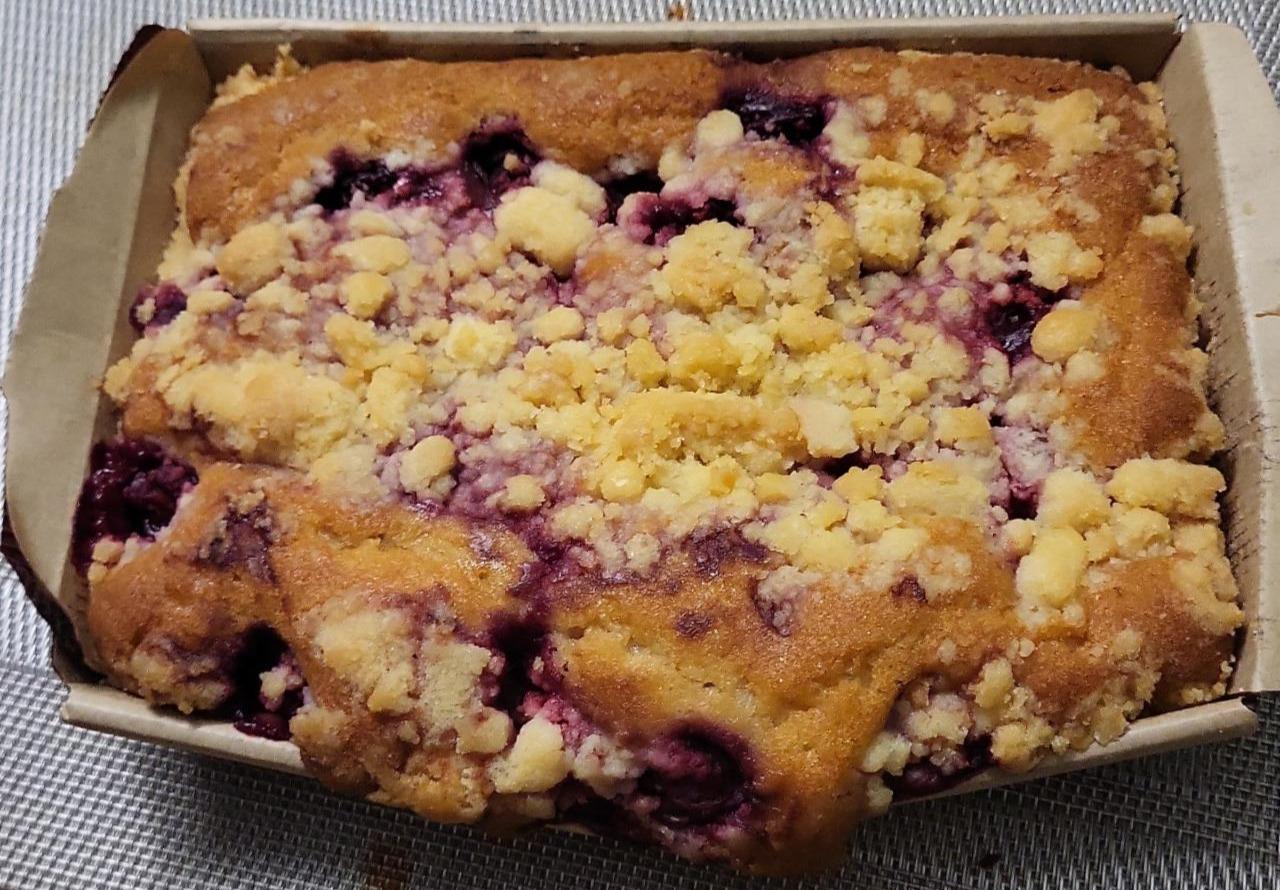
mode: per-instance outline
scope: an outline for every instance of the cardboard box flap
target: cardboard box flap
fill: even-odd
[[[33,574],[80,628],[84,586],[69,567],[67,542],[91,442],[110,434],[114,426],[96,388],[104,369],[132,340],[127,318],[131,301],[124,297],[152,274],[174,221],[172,157],[180,157],[190,128],[208,106],[212,87],[191,38],[181,31],[162,31],[147,41],[124,67],[105,96],[69,179],[54,197],[5,372],[4,389],[9,404],[8,467],[27,469],[6,474],[8,513],[17,542]],[[58,468],[56,473],[31,472],[36,467]]]
[[[1026,774],[997,769],[987,769],[943,792],[903,800],[904,804],[984,790],[1033,779],[1045,778],[1081,769],[1101,767],[1141,757],[1164,753],[1196,745],[1227,741],[1250,736],[1257,730],[1258,718],[1240,699],[1224,699],[1203,704],[1194,708],[1169,712],[1141,719],[1133,723],[1123,736],[1105,745],[1093,745],[1084,750],[1048,756]]]
[[[107,732],[143,741],[160,742],[206,755],[231,759],[251,765],[299,775],[307,774],[297,747],[290,742],[270,740],[241,733],[226,721],[184,716],[174,712],[153,708],[140,698],[105,685],[71,684],[60,713],[63,720],[75,726]]]
[[[1212,344],[1208,384],[1210,397],[1228,429],[1228,448],[1221,460],[1230,484],[1224,502],[1229,552],[1248,618],[1230,691],[1236,693],[1280,690],[1280,546],[1280,509],[1277,470],[1280,465],[1280,438],[1276,414],[1280,403],[1280,294],[1280,254],[1275,240],[1280,221],[1280,114],[1243,33],[1223,24],[1190,27],[1173,52],[1160,78],[1172,133],[1194,135],[1175,139],[1184,185],[1183,215],[1200,232],[1217,232],[1221,237],[1197,239],[1196,282]],[[1216,175],[1190,175],[1203,169]]]
[[[271,64],[278,44],[290,43],[299,61],[311,65],[343,59],[418,58],[438,61],[510,58],[514,56],[564,56],[599,53],[711,47],[755,57],[782,57],[829,49],[836,40],[843,45],[874,45],[894,49],[979,52],[1047,56],[1085,61],[1103,68],[1119,65],[1140,79],[1152,79],[1177,41],[1179,18],[1172,13],[1128,15],[1036,16],[847,20],[739,23],[685,22],[656,25],[467,25],[253,20],[194,20],[189,26],[215,82],[249,62],[264,71]]]

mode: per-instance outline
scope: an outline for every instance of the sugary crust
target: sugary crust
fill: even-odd
[[[208,684],[225,684],[224,665],[203,660],[255,626],[269,625],[289,644],[317,706],[341,708],[342,721],[304,748],[313,767],[336,787],[365,794],[377,789],[376,778],[404,768],[408,745],[394,734],[397,726],[369,712],[349,664],[335,670],[315,638],[314,620],[328,602],[353,594],[404,612],[408,620],[426,623],[432,613],[447,613],[458,632],[473,636],[502,616],[521,617],[528,607],[508,595],[527,550],[507,537],[496,537],[485,559],[472,549],[469,530],[450,520],[426,521],[411,511],[324,501],[288,475],[218,464],[208,466],[177,520],[167,529],[161,546],[148,547],[113,570],[108,580],[96,586],[88,615],[89,626],[119,684],[185,710],[199,708]],[[445,780],[417,795],[407,789],[386,789],[393,801],[440,820],[465,819],[474,790],[466,781],[466,769],[451,752],[431,751],[433,765]],[[262,568],[254,571],[249,560],[220,563],[210,556],[210,543],[225,531],[227,517],[247,498],[265,507],[271,531],[254,558]],[[174,673],[159,679],[140,669],[153,644],[178,655],[163,666]]]
[[[144,482],[172,500],[168,517],[92,547],[90,625],[113,683],[188,712],[229,707],[248,636],[269,627],[288,654],[260,676],[262,702],[306,695],[288,727],[308,764],[328,783],[439,819],[498,826],[579,815],[583,787],[614,806],[602,826],[763,873],[803,870],[835,858],[859,817],[990,762],[1022,770],[1044,755],[1113,740],[1144,708],[1180,706],[1222,694],[1240,615],[1217,521],[1218,472],[1196,463],[1221,446],[1221,426],[1205,404],[1187,257],[1190,233],[1172,213],[1177,183],[1157,96],[1117,75],[1058,61],[848,49],[760,66],[705,51],[495,63],[353,62],[237,79],[196,129],[183,180],[184,222],[160,276],[181,286],[138,303],[145,334],[106,379],[126,439],[158,442],[192,466],[197,485],[151,455]],[[495,174],[511,187],[448,210],[471,139],[496,129],[508,139]],[[599,184],[637,173],[662,181],[614,205]],[[328,200],[346,165],[376,185]],[[752,102],[771,103],[798,143],[758,120]],[[396,174],[418,183],[412,198],[386,198]]]
[[[1103,276],[1085,287],[1082,299],[1103,309],[1121,341],[1105,354],[1106,372],[1099,381],[1070,393],[1067,414],[1081,431],[1079,447],[1097,466],[1113,466],[1142,455],[1182,457],[1207,453],[1196,423],[1207,412],[1198,379],[1190,381],[1183,356],[1195,335],[1188,325],[1190,282],[1182,256],[1138,230],[1163,169],[1140,152],[1154,145],[1139,88],[1122,78],[1076,63],[1014,57],[912,54],[905,56],[859,47],[760,66],[708,52],[652,53],[563,60],[513,60],[499,63],[351,62],[326,65],[210,112],[194,130],[185,208],[190,233],[221,239],[270,212],[295,181],[311,176],[317,161],[341,146],[362,157],[399,150],[440,155],[487,119],[515,116],[547,156],[588,174],[599,174],[622,158],[634,169],[653,169],[666,146],[689,141],[696,124],[729,91],[766,82],[785,93],[849,99],[890,95],[893,71],[909,70],[912,89],[945,90],[963,110],[984,93],[1049,100],[1075,90],[1090,89],[1120,124],[1115,150],[1081,159],[1067,182],[1046,173],[1052,150],[1042,141],[1019,138],[996,144],[994,151],[1014,164],[1026,180],[1067,189],[1099,211],[1092,220],[1055,211],[1056,224],[1072,229],[1081,248],[1108,257]],[[959,114],[942,126],[928,124],[922,168],[943,176],[957,169],[975,127]],[[892,157],[900,137],[920,129],[921,118],[913,101],[890,102],[884,122],[871,135],[871,153]]]
[[[403,713],[371,713],[356,667],[334,668],[316,634],[316,616],[354,592],[365,602],[404,611],[418,635],[446,614],[456,632],[477,642],[506,621],[542,622],[557,655],[569,697],[603,729],[637,747],[661,736],[674,725],[707,724],[727,729],[745,741],[757,791],[766,802],[759,832],[728,849],[740,866],[784,873],[837,859],[853,824],[866,812],[865,775],[856,767],[885,722],[905,679],[929,675],[961,687],[991,658],[1018,646],[1026,631],[1015,618],[1012,575],[971,526],[938,521],[930,534],[973,560],[967,585],[932,604],[892,591],[818,586],[787,637],[761,623],[752,595],[770,561],[731,553],[712,566],[684,556],[647,580],[606,584],[588,578],[556,586],[550,600],[533,604],[512,593],[534,556],[503,528],[477,528],[398,506],[367,507],[319,494],[287,473],[212,463],[161,538],[109,572],[94,588],[88,622],[116,683],[163,703],[195,708],[212,672],[201,659],[257,625],[267,624],[283,637],[306,678],[315,709],[342,716],[324,730],[295,732],[309,766],[331,785],[412,809],[430,819],[501,824],[503,809],[482,802],[495,792],[484,768],[493,758],[460,757],[451,741],[424,749],[400,736]],[[1167,567],[1154,560],[1129,566],[1097,593],[1088,628],[1043,634],[1016,676],[1036,697],[1036,714],[1066,723],[1106,689],[1140,675],[1164,676],[1168,687],[1216,682],[1231,640],[1201,632],[1192,604],[1167,580]],[[247,497],[266,506],[273,532],[261,556],[270,565],[269,579],[239,563],[221,567],[207,555],[231,511]],[[157,677],[139,670],[139,656],[158,641],[181,655],[166,665],[194,665],[189,676]],[[1123,630],[1141,637],[1142,649],[1119,661],[1106,650]],[[950,640],[949,658],[937,653]]]
[[[654,168],[664,147],[688,135],[699,118],[714,106],[724,75],[722,62],[713,54],[697,52],[626,55],[559,61],[517,59],[499,63],[351,62],[320,66],[302,79],[294,79],[210,112],[194,131],[187,215],[193,235],[209,229],[224,237],[268,212],[295,180],[311,175],[315,161],[341,145],[360,155],[382,154],[399,149],[417,154],[426,145],[441,153],[487,118],[518,115],[531,139],[552,157],[584,172],[599,171],[615,157],[634,157],[641,168]]]

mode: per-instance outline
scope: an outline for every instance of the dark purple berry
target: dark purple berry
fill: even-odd
[[[1020,494],[1012,492],[1009,499],[1009,503],[1006,509],[1009,520],[1022,519],[1034,519],[1037,513],[1038,503],[1034,494]]]
[[[303,700],[301,676],[296,674],[294,683],[277,702],[265,702],[261,689],[261,674],[284,664],[296,669],[290,650],[279,634],[265,624],[250,627],[235,643],[228,671],[231,693],[222,710],[229,712],[235,728],[245,734],[276,740],[287,740],[290,736],[288,722],[300,707]]]
[[[485,703],[516,717],[527,695],[539,688],[532,675],[534,661],[547,649],[547,632],[545,627],[535,622],[508,616],[499,619],[490,630],[488,645],[502,656],[502,666],[496,678],[485,691]]]
[[[246,735],[265,738],[275,741],[287,741],[291,736],[288,719],[281,714],[263,711],[254,714],[237,718],[233,722],[234,728]]]
[[[742,121],[745,130],[762,138],[783,138],[793,145],[802,146],[813,142],[822,132],[827,122],[826,102],[822,100],[781,96],[771,91],[757,87],[728,93],[721,103],[723,107],[736,113]]]
[[[908,764],[900,776],[885,776],[885,782],[901,799],[939,793],[953,787],[993,763],[990,735],[969,736],[957,752],[944,766],[940,766],[927,759]]]
[[[620,801],[603,798],[578,780],[570,778],[562,782],[554,791],[556,797],[557,821],[562,824],[576,825],[603,835],[641,840],[645,835],[635,815],[626,809]]]
[[[724,563],[735,556],[750,562],[758,562],[764,559],[768,552],[763,546],[746,540],[738,529],[730,528],[697,536],[691,539],[687,547],[697,570],[704,575],[713,576],[719,573]]]
[[[655,820],[670,827],[705,825],[721,821],[749,802],[748,778],[740,760],[709,733],[694,729],[686,729],[655,742],[646,753],[648,768],[639,779],[637,789],[640,794],[657,799],[652,815]]]
[[[817,469],[826,474],[833,480],[840,478],[852,469],[865,469],[873,465],[871,455],[861,451],[855,451],[843,456],[824,460]]]
[[[664,183],[655,171],[642,171],[636,173],[608,180],[601,183],[605,191],[607,204],[607,219],[611,221],[616,220],[617,211],[628,196],[634,194],[658,194],[662,190]]]
[[[459,165],[466,184],[467,193],[474,207],[487,210],[494,209],[503,193],[527,182],[532,168],[539,161],[539,154],[523,131],[517,125],[507,122],[477,129],[464,140]]]
[[[1032,332],[1040,314],[1035,307],[1021,303],[1011,302],[1005,305],[993,305],[987,309],[984,317],[989,331],[999,349],[1007,355],[1012,363],[1026,355]]]
[[[359,159],[340,149],[332,158],[333,178],[330,184],[323,187],[316,194],[314,202],[328,211],[333,212],[349,207],[356,193],[362,193],[370,199],[390,190],[396,183],[397,175],[380,160],[372,159]]]
[[[1024,282],[1016,281],[1010,284],[1011,296],[1007,303],[988,305],[983,314],[983,322],[991,339],[1013,364],[1028,354],[1033,330],[1038,322],[1061,297],[1053,292]]]
[[[894,598],[903,599],[908,599],[923,603],[927,601],[926,593],[916,577],[912,575],[908,575],[895,583],[891,590],[891,594]]]
[[[714,618],[710,615],[692,611],[687,611],[680,614],[675,621],[674,626],[677,633],[686,638],[695,639],[702,636],[714,626]]]
[[[392,204],[441,200],[451,212],[469,207],[491,210],[505,191],[526,183],[539,155],[522,130],[509,122],[487,126],[473,132],[463,142],[457,168],[433,169],[411,166],[392,171],[382,160],[356,158],[344,150],[336,151],[330,160],[333,171],[332,181],[316,193],[314,202],[330,212],[349,208],[357,192],[369,199],[387,195]]]
[[[642,195],[634,220],[648,232],[644,242],[662,246],[691,226],[710,220],[715,220],[735,224],[739,223],[736,206],[732,201],[715,198],[704,199],[698,204],[683,198],[662,198],[655,195]]]
[[[272,517],[265,500],[245,513],[230,509],[225,515],[218,533],[201,553],[201,558],[220,569],[239,569],[258,581],[274,584],[276,579],[269,552],[276,535]]]
[[[130,310],[130,324],[140,333],[149,327],[160,327],[166,325],[186,309],[187,295],[174,284],[166,282],[159,284],[147,284],[140,288],[136,295]],[[152,301],[153,311],[148,321],[143,322],[139,316],[140,309],[148,300]]]
[[[185,490],[197,482],[197,473],[190,465],[170,455],[158,444],[142,440],[118,439],[96,444],[91,452],[89,473],[82,487],[74,522],[73,539],[73,562],[81,572],[89,565],[94,545],[103,538],[126,539],[133,536],[151,538],[171,521],[179,499]]]
[[[397,204],[428,202],[445,197],[447,189],[444,180],[446,174],[440,171],[435,171],[418,168],[405,168],[399,172],[390,192],[393,202]]]

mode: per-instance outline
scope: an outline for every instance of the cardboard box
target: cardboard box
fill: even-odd
[[[760,57],[793,55],[846,44],[1054,56],[1125,67],[1138,80],[1156,79],[1164,89],[1170,130],[1180,155],[1186,218],[1196,227],[1195,278],[1211,340],[1210,395],[1227,426],[1229,446],[1221,461],[1231,483],[1225,505],[1229,549],[1248,618],[1228,699],[1138,720],[1124,737],[1106,747],[1052,759],[1022,776],[988,771],[947,793],[1018,781],[1199,743],[1248,735],[1257,723],[1243,696],[1280,689],[1280,547],[1277,543],[1280,385],[1280,252],[1273,247],[1280,220],[1280,114],[1243,34],[1225,25],[1195,25],[1181,31],[1176,16],[1114,17],[1042,17],[732,25],[686,24],[604,27],[366,26],[255,21],[193,23],[187,31],[144,29],[119,65],[70,178],[53,202],[4,382],[10,409],[5,552],[18,570],[30,595],[55,628],[54,668],[70,690],[61,714],[71,724],[166,744],[289,772],[304,772],[292,744],[247,737],[223,722],[185,718],[98,683],[78,654],[93,644],[79,629],[86,591],[67,561],[72,518],[91,443],[112,430],[113,416],[95,383],[133,340],[126,318],[131,295],[154,271],[176,213],[171,188],[191,128],[212,98],[212,85],[246,62],[267,65],[279,43],[291,43],[297,58],[307,64],[352,57],[495,58],[709,45]]]

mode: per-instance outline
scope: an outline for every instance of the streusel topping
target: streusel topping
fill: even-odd
[[[163,441],[198,469],[224,461],[277,468],[328,500],[500,530],[538,564],[542,584],[598,584],[595,620],[685,562],[714,576],[726,561],[753,566],[748,595],[761,633],[784,640],[827,613],[832,596],[887,596],[896,609],[959,609],[987,576],[990,601],[929,642],[885,688],[870,659],[860,680],[884,713],[873,733],[848,743],[872,810],[899,793],[926,793],[990,763],[1024,769],[1042,754],[1113,739],[1153,699],[1182,704],[1223,694],[1230,649],[1196,650],[1213,668],[1176,678],[1150,650],[1155,636],[1114,601],[1142,571],[1166,573],[1186,620],[1220,643],[1241,621],[1217,520],[1222,474],[1196,461],[1222,446],[1222,428],[1200,395],[1205,356],[1194,346],[1185,269],[1192,233],[1173,212],[1178,184],[1155,89],[962,90],[933,68],[943,56],[873,54],[840,70],[878,78],[878,91],[812,94],[764,81],[729,88],[648,165],[627,155],[587,168],[533,137],[518,109],[486,115],[458,139],[405,141],[382,119],[359,119],[356,139],[310,155],[310,168],[247,222],[179,231],[132,315],[143,336],[103,380],[130,437]],[[685,729],[640,751],[547,677],[573,671],[547,652],[528,664],[534,689],[508,707],[483,689],[515,656],[439,609],[421,634],[409,609],[352,592],[316,605],[283,636],[307,638],[322,668],[345,678],[367,712],[400,720],[402,744],[448,747],[464,803],[446,806],[365,763],[385,799],[443,818],[564,816],[563,783],[620,801],[667,844],[700,855],[729,835],[685,837],[664,783],[696,775],[707,812],[745,832],[766,796],[737,740]],[[286,550],[273,493],[238,504],[200,557],[210,564],[258,566],[257,583],[288,586],[261,554]],[[1091,419],[1107,398],[1127,403],[1153,384],[1134,361],[1158,347],[1175,435],[1123,423],[1110,443]],[[127,566],[164,522],[135,529],[93,525],[85,560],[92,584]],[[1161,269],[1186,332],[1149,327],[1122,280],[1142,256]],[[222,693],[196,670],[177,695],[154,645],[133,654],[132,679],[145,693],[200,709]],[[318,763],[339,760],[342,709],[307,701],[289,727]],[[311,77],[284,60],[268,78],[239,73],[218,99],[224,115]],[[167,469],[159,446],[139,478],[168,480],[158,511],[181,522],[186,469]],[[307,673],[291,661],[269,665],[261,685],[273,702],[297,694]],[[1066,639],[1087,651],[1078,697],[1058,671]],[[679,641],[714,635],[713,618],[687,609],[672,620]],[[1123,169],[1146,193],[1119,210],[1103,202]],[[103,475],[106,506],[142,486]],[[568,635],[564,652],[584,647],[613,645]]]
[[[491,209],[468,204],[466,171],[454,172],[465,147],[383,161],[387,188],[363,183],[342,155],[318,164],[315,178],[290,190],[305,198],[217,244],[175,244],[163,267],[165,282],[187,293],[187,309],[165,325],[151,324],[131,355],[108,374],[107,389],[122,404],[140,387],[158,394],[174,429],[199,429],[216,448],[234,458],[296,468],[317,482],[365,497],[404,497],[469,514],[536,515],[541,534],[570,547],[580,567],[609,576],[650,571],[668,549],[697,533],[732,525],[803,571],[849,573],[879,587],[909,572],[924,541],[915,521],[921,514],[969,518],[999,537],[1016,499],[1045,486],[1094,506],[1069,532],[1052,513],[1018,575],[1029,621],[1070,606],[1090,561],[1083,534],[1114,538],[1129,514],[1071,454],[1061,403],[1071,378],[1088,377],[1108,336],[1104,317],[1072,290],[1100,275],[1103,260],[1056,223],[1099,213],[1074,193],[1036,183],[990,151],[993,142],[1025,137],[1045,143],[1054,176],[1068,174],[1079,158],[1104,151],[1118,124],[1088,89],[1047,101],[981,96],[974,111],[981,122],[950,182],[921,168],[924,140],[918,131],[899,138],[892,157],[876,154],[865,134],[894,95],[815,104],[813,114],[829,121],[808,145],[747,128],[734,110],[715,110],[699,121],[690,144],[669,146],[653,189],[610,201],[604,183],[554,161],[538,160],[512,120],[474,138],[499,144],[481,178],[511,177]],[[933,552],[924,582],[926,596],[964,579],[967,567]],[[948,123],[957,111],[947,92],[916,90],[923,126]],[[1192,515],[1210,510],[1222,482],[1210,468],[1186,468],[1198,481]],[[1186,225],[1168,213],[1145,216],[1142,228],[1184,246]],[[1137,460],[1123,467],[1123,477],[1161,472]],[[1220,431],[1210,420],[1197,450],[1211,450]],[[315,202],[336,188],[349,200],[339,208]],[[147,323],[156,305],[144,298],[137,316]],[[1114,552],[1096,544],[1094,562]]]

